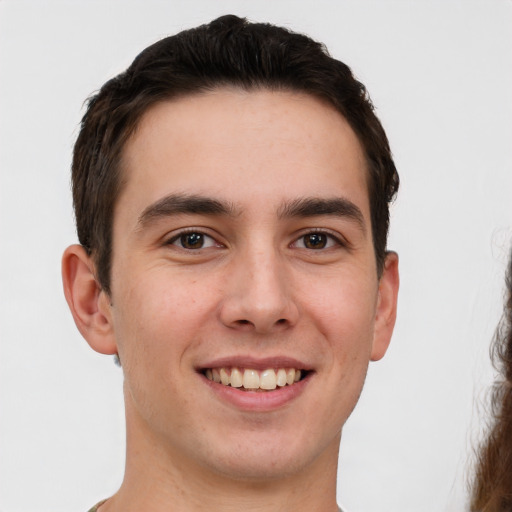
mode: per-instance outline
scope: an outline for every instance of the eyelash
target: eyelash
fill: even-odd
[[[187,248],[179,245],[175,243],[185,236],[190,235],[199,235],[204,243],[204,239],[211,239],[214,243],[210,245],[219,247],[223,245],[217,241],[214,237],[206,233],[200,229],[186,229],[174,235],[165,242],[165,245],[175,245],[184,250],[189,251],[204,249],[209,247]]]
[[[224,247],[224,245],[219,242],[212,236],[199,229],[190,228],[179,232],[180,233],[175,234],[165,242],[165,245],[174,245],[185,251],[192,251],[206,249],[213,246],[220,247]],[[299,236],[290,244],[290,248],[296,246],[302,239],[303,243],[305,238],[313,235],[326,236],[326,247],[315,248],[311,247],[297,247],[297,248],[314,251],[319,251],[331,249],[334,246],[347,247],[347,242],[337,234],[333,234],[332,232],[320,229],[310,229]],[[176,244],[182,237],[195,234],[200,236],[203,243],[201,247],[193,248],[189,248]],[[211,245],[204,247],[204,239],[209,239],[213,241]],[[333,244],[329,245],[330,241],[335,243]]]
[[[292,246],[297,244],[300,240],[304,240],[308,236],[315,235],[326,236],[328,245],[330,240],[335,243],[328,247],[322,247],[318,249],[311,248],[305,247],[300,248],[313,251],[318,250],[318,251],[331,249],[334,246],[343,247],[347,247],[347,243],[339,234],[335,234],[329,231],[322,229],[311,229],[303,233],[290,244]]]

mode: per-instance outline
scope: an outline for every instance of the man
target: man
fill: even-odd
[[[364,87],[354,79],[348,67],[328,56],[319,43],[277,27],[249,23],[234,16],[228,16],[158,42],[141,53],[126,72],[108,82],[89,103],[73,155],[73,189],[79,244],[68,247],[63,258],[64,290],[78,329],[96,352],[117,355],[123,368],[127,431],[126,476],[117,494],[95,507],[99,512],[232,510],[335,511],[337,462],[341,431],[361,392],[369,361],[381,359],[387,349],[395,321],[398,284],[397,254],[386,251],[390,203],[398,187],[398,178],[383,129],[374,114]]]

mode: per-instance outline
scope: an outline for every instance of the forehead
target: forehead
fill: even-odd
[[[211,92],[192,95],[156,104],[145,113],[123,152],[123,167],[125,187],[119,200],[129,197],[134,209],[142,209],[159,198],[176,192],[214,195],[232,202],[243,201],[249,190],[253,197],[260,195],[266,199],[281,194],[283,200],[293,200],[295,196],[359,195],[363,210],[367,209],[367,176],[365,158],[357,137],[345,119],[332,107],[310,95],[286,91],[257,90],[248,92],[237,89],[223,88]]]

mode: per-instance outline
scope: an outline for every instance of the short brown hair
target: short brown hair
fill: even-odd
[[[367,159],[369,177],[368,182],[373,240],[378,274],[382,271],[385,258],[389,219],[389,204],[397,192],[399,180],[384,130],[373,110],[373,106],[364,86],[356,80],[348,66],[330,56],[323,45],[307,37],[270,24],[252,23],[232,15],[227,15],[199,27],[184,31],[153,44],[140,53],[127,70],[109,81],[89,101],[75,146],[72,167],[73,198],[79,241],[94,258],[97,269],[97,277],[103,289],[110,293],[110,277],[113,215],[115,203],[123,185],[120,162],[124,145],[149,107],[164,100],[211,90],[224,86],[233,86],[248,90],[258,89],[287,90],[309,94],[333,106],[348,122],[358,137]]]

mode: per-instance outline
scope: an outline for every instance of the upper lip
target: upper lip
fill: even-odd
[[[247,355],[239,355],[237,356],[228,356],[214,359],[201,364],[196,368],[199,370],[203,370],[209,368],[228,368],[232,367],[243,368],[248,368],[262,371],[271,368],[291,368],[305,370],[312,370],[311,366],[295,358],[286,356],[271,356],[260,358]]]

